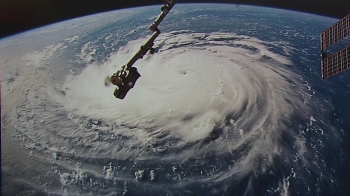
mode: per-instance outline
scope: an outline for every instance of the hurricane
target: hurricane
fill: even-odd
[[[24,103],[7,114],[2,123],[9,119],[16,124],[17,135],[31,154],[52,165],[51,170],[57,178],[61,187],[47,191],[52,194],[62,191],[66,194],[117,194],[194,195],[198,189],[209,195],[223,195],[228,190],[243,195],[251,195],[262,193],[273,195],[290,195],[301,193],[291,187],[299,187],[301,192],[318,193],[325,187],[331,190],[337,187],[331,170],[325,162],[326,143],[334,145],[340,140],[337,133],[320,112],[321,95],[316,98],[310,86],[290,60],[290,54],[297,50],[290,43],[281,41],[264,41],[254,37],[225,32],[202,33],[184,30],[162,33],[155,43],[156,53],[146,55],[135,64],[141,75],[135,86],[122,101],[113,96],[114,86],[104,86],[104,79],[111,75],[133,55],[147,38],[143,37],[128,42],[106,57],[102,62],[88,61],[85,66],[77,68],[72,65],[45,67],[51,52],[62,49],[65,45],[58,45],[28,54],[24,59],[28,63],[21,67],[28,77],[12,82],[15,94],[20,89],[31,89],[12,98],[12,103],[22,99]],[[332,110],[330,104],[322,103],[324,111]],[[306,179],[316,183],[305,184]],[[33,65],[38,66],[36,70],[30,69]],[[3,109],[12,108],[8,103]]]

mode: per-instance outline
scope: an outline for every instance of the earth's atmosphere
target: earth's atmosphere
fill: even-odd
[[[148,27],[160,12],[160,6],[145,7],[104,13],[62,22],[0,40],[1,78],[1,125],[2,195],[13,195],[202,195],[347,195],[349,181],[350,81],[349,73],[344,73],[327,80],[321,80],[319,57],[319,33],[337,20],[335,19],[297,12],[268,8],[219,4],[177,4],[160,26],[161,34],[155,42],[156,54],[148,54],[135,64],[142,76],[123,101],[113,97],[114,86],[104,86],[104,80],[128,61],[151,34]]]

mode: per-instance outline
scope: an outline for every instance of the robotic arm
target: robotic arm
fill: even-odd
[[[124,99],[128,91],[133,88],[137,80],[141,76],[135,67],[132,67],[137,60],[142,58],[148,51],[152,54],[155,52],[153,47],[155,39],[159,36],[160,32],[158,26],[175,4],[175,0],[163,0],[166,2],[161,9],[162,11],[151,25],[149,28],[153,33],[149,39],[143,44],[135,55],[131,58],[127,64],[122,66],[120,70],[119,70],[110,77],[108,81],[117,86],[114,92],[115,97],[120,99]],[[106,85],[109,82],[105,82]]]
[[[160,32],[157,27],[157,29],[156,30],[148,40],[141,46],[139,50],[129,61],[126,65],[127,67],[131,67],[138,59],[142,59],[145,54],[149,51],[153,54],[154,49],[152,48],[154,44],[155,39],[157,38],[160,33]]]
[[[165,3],[161,9],[162,11],[158,16],[156,20],[153,22],[149,28],[152,31],[156,31],[158,28],[158,26],[162,21],[165,17],[175,4],[175,1],[173,0],[164,0]]]

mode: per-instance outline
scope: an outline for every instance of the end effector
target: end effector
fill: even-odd
[[[119,70],[110,77],[110,81],[113,85],[120,86],[118,85],[123,85],[124,83],[123,81],[127,74],[126,66],[124,65],[123,65],[120,70]]]
[[[123,99],[131,88],[133,88],[135,84],[139,77],[141,77],[141,76],[135,67],[128,67],[125,65],[123,66],[122,66],[120,70],[119,70],[111,76],[110,81],[112,84],[117,86],[114,92],[114,95],[116,98]]]
[[[139,77],[141,77],[141,76],[137,70],[137,68],[131,66],[137,61],[137,60],[143,58],[144,55],[149,51],[151,54],[154,53],[154,47],[153,49],[154,42],[157,37],[160,33],[161,32],[157,29],[147,41],[141,46],[139,50],[130,60],[127,64],[122,66],[120,70],[119,70],[110,77],[110,81],[113,85],[117,86],[114,92],[114,95],[116,98],[123,99],[131,88],[133,88],[135,84]]]

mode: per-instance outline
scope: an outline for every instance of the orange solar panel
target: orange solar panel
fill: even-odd
[[[332,76],[344,71],[350,69],[350,45],[345,48],[323,59],[322,60],[321,65],[322,63],[321,69],[322,67],[322,78],[325,79]]]
[[[328,56],[325,51],[328,47],[345,38],[350,35],[350,14],[349,14],[321,33],[320,37],[321,45],[321,62],[322,78],[325,79],[335,75],[346,70],[350,69],[350,45]]]
[[[328,47],[341,40],[350,35],[350,14],[345,17],[337,22],[333,25],[321,33],[321,48],[323,52],[327,47]]]

